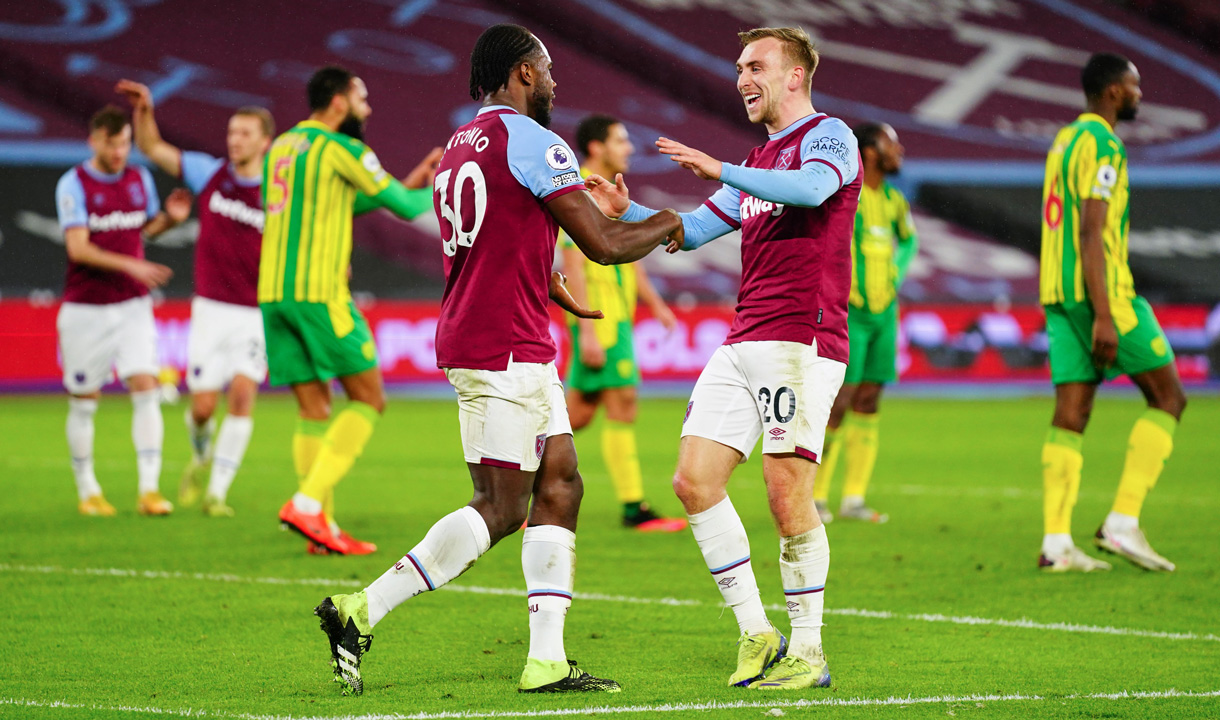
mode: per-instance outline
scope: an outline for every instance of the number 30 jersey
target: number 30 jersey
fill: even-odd
[[[1104,118],[1085,112],[1056,135],[1047,160],[1042,204],[1041,301],[1043,305],[1085,303],[1088,299],[1080,257],[1080,235],[1083,218],[1083,200],[1094,199],[1107,202],[1108,208],[1102,234],[1106,268],[1106,283],[1110,304],[1117,318],[1131,316],[1129,301],[1136,296],[1128,259],[1129,197],[1126,148]]]
[[[551,363],[558,352],[549,332],[548,289],[558,226],[544,205],[559,196],[585,188],[572,151],[560,137],[535,121],[504,106],[482,108],[474,120],[458,129],[449,141],[434,180],[434,205],[439,221],[446,281],[436,336],[437,367],[506,371],[510,358],[516,363]]]

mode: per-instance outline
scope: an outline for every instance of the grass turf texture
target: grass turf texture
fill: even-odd
[[[277,530],[276,510],[295,488],[289,451],[294,414],[289,397],[267,396],[259,400],[253,442],[230,496],[236,518],[208,519],[189,509],[164,519],[137,517],[129,401],[107,394],[97,417],[96,471],[119,518],[79,517],[63,433],[64,398],[5,398],[0,409],[0,578],[8,603],[0,668],[0,717],[49,719],[153,717],[117,707],[204,711],[204,716],[340,716],[456,712],[478,713],[745,701],[761,706],[713,710],[711,717],[753,718],[776,706],[791,716],[833,711],[836,717],[1218,717],[1220,698],[1106,699],[1083,696],[1126,691],[1220,690],[1220,637],[1220,610],[1215,531],[1220,400],[1196,399],[1176,436],[1176,450],[1146,506],[1143,525],[1155,547],[1180,567],[1174,575],[1149,574],[1117,559],[1112,573],[1048,577],[1035,570],[1041,527],[1039,451],[1051,410],[1051,399],[996,401],[887,400],[883,414],[881,451],[869,500],[893,518],[883,527],[837,522],[828,527],[832,550],[824,640],[835,682],[831,689],[767,695],[724,686],[734,664],[736,630],[689,534],[647,535],[624,531],[600,455],[597,425],[577,437],[586,489],[578,538],[577,598],[568,617],[566,648],[588,671],[622,681],[625,691],[615,696],[520,696],[514,690],[529,642],[524,597],[441,591],[413,598],[383,621],[362,667],[367,687],[362,698],[342,698],[331,681],[326,644],[311,610],[322,597],[366,584],[413,546],[435,520],[469,500],[470,485],[459,447],[455,402],[394,400],[362,459],[338,490],[338,517],[353,535],[378,542],[382,550],[370,557],[308,557],[300,537]],[[1099,400],[1085,444],[1085,469],[1073,534],[1083,548],[1110,506],[1130,428],[1142,405],[1132,398]],[[637,433],[649,500],[664,514],[681,512],[669,488],[684,400],[644,400]],[[754,566],[766,604],[782,602],[775,538],[756,456],[734,474],[729,490],[751,536]],[[522,592],[519,534],[502,542],[454,584]],[[1193,640],[924,621],[906,616],[921,613],[1193,633]],[[976,700],[891,706],[784,708],[795,700],[984,695],[1039,695],[1041,700]],[[164,488],[171,497],[189,452],[179,406],[167,407]],[[699,601],[697,605],[646,604],[580,598],[581,593]],[[69,573],[84,568],[165,572],[155,577]],[[897,613],[889,619],[842,614],[852,608]],[[704,710],[665,712],[666,719],[710,715]],[[786,632],[786,612],[772,608],[771,619]],[[87,707],[37,707],[56,700]]]

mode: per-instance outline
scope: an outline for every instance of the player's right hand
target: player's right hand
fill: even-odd
[[[606,364],[606,354],[604,349],[593,332],[582,332],[579,337],[579,351],[581,364],[592,370],[600,370]]]
[[[1115,325],[1110,317],[1097,317],[1094,322],[1093,329],[1092,357],[1095,365],[1100,368],[1107,368],[1115,363],[1117,351],[1118,337]]]
[[[173,275],[172,269],[164,265],[140,259],[135,259],[125,272],[150,289],[160,287],[168,283]]]
[[[622,216],[630,206],[629,192],[622,174],[617,173],[613,184],[600,175],[592,174],[585,180],[586,188],[597,203],[602,212],[607,216],[616,219]]]
[[[444,154],[444,149],[440,147],[434,147],[425,157],[402,181],[403,185],[410,189],[428,188],[433,185],[436,170]]]
[[[145,85],[131,80],[123,79],[115,85],[115,91],[126,96],[131,104],[134,110],[152,110],[154,105],[150,89]]]
[[[675,210],[671,209],[664,210],[671,213],[678,218],[677,228],[666,238],[667,243],[665,251],[671,255],[681,250],[684,244],[684,226],[681,220],[680,214]]]

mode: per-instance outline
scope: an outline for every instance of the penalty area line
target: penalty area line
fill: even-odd
[[[1039,622],[1025,618],[1013,619],[947,615],[936,613],[908,613],[852,608],[826,608],[825,615],[881,620],[892,620],[976,626],[988,626],[1032,630],[1185,641],[1220,642],[1220,636],[1213,633],[1177,632],[1062,622]],[[113,578],[191,580],[207,582],[320,587],[364,587],[364,582],[348,579],[256,577],[217,573],[196,573],[177,571],[159,571],[116,568],[68,568],[46,565],[32,566],[0,563],[0,572],[43,574],[57,574]],[[720,607],[716,604],[691,599],[637,597],[596,593],[576,593],[576,599],[585,601],[678,607]],[[493,596],[526,597],[525,589],[503,588],[451,584],[441,587],[441,591]],[[764,606],[767,610],[786,611],[786,605],[771,604]]]
[[[1220,697],[1220,690],[1204,691],[1182,691],[1170,689],[1162,691],[1145,691],[1062,695],[986,694],[947,696],[869,698],[781,699],[725,702],[719,701],[616,706],[604,705],[592,707],[526,711],[454,711],[323,716],[302,716],[278,714],[234,713],[190,708],[182,709],[117,705],[113,706],[19,698],[0,698],[0,706],[121,712],[181,717],[220,718],[235,720],[439,720],[472,718],[519,718],[651,713],[743,709],[896,706],[935,704],[1066,701],[1073,700],[1208,699]]]

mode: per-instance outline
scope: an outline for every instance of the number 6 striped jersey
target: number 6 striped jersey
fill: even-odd
[[[1108,209],[1102,235],[1106,262],[1106,283],[1110,304],[1118,318],[1136,295],[1128,262],[1129,195],[1126,149],[1104,118],[1092,113],[1085,113],[1057,133],[1047,159],[1043,194],[1040,298],[1043,305],[1087,303],[1088,299],[1080,258],[1080,236],[1083,219],[1082,202],[1088,198],[1107,201]]]
[[[434,205],[439,221],[446,279],[435,343],[438,367],[505,371],[509,362],[551,363],[558,352],[549,332],[548,291],[558,225],[544,205],[559,196],[585,188],[572,151],[559,136],[507,106],[487,106],[473,120],[457,130],[448,143],[434,180]]]

